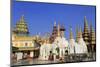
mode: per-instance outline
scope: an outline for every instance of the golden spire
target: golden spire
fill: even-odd
[[[79,37],[80,38],[82,38],[82,28],[80,26]]]
[[[57,32],[58,30],[57,35],[59,38],[60,34],[60,24],[58,24],[58,27]]]
[[[89,30],[88,23],[85,15],[84,20],[84,29],[83,34],[83,38],[86,43],[86,45],[89,45],[90,41],[89,43],[89,35],[90,37]]]
[[[89,32],[88,25],[88,23],[85,15],[84,20],[84,32]]]
[[[78,32],[78,25],[76,28],[76,42],[78,42],[79,35],[78,34],[79,30]]]
[[[91,22],[90,27],[90,32],[94,32],[94,30]]]
[[[70,27],[70,39],[73,39],[72,27]]]
[[[27,35],[29,33],[27,24],[26,24],[24,19],[24,15],[22,15],[18,23],[16,24],[15,31],[16,34],[25,35],[23,34]]]
[[[24,15],[22,15],[20,19],[20,22],[24,22]]]
[[[90,41],[91,44],[97,44],[95,43],[96,39],[95,36],[95,32],[93,28],[92,24],[91,22],[90,29],[90,39],[91,43]]]
[[[88,23],[85,15],[84,20],[84,24],[87,28],[88,27]]]
[[[54,26],[56,26],[56,21],[54,21]]]

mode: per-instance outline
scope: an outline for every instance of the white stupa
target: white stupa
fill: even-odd
[[[74,53],[78,54],[87,53],[87,47],[82,37],[82,33],[80,28],[80,31],[78,33],[78,42],[75,42],[74,38],[73,37],[72,30],[71,28],[70,33],[69,46],[69,54],[74,54]]]
[[[85,42],[82,37],[82,32],[80,27],[80,30],[78,34],[79,34],[78,43],[79,47],[80,47],[79,51],[81,52],[79,53],[87,53],[88,51],[87,52],[87,47]]]
[[[75,47],[76,43],[73,37],[72,28],[70,28],[70,32],[69,45],[68,54],[74,54],[75,52]]]
[[[40,47],[40,54],[39,58],[40,60],[44,60],[45,56],[44,53],[45,51],[43,43]]]
[[[78,30],[78,26],[76,29],[76,40],[75,49],[75,53],[79,54],[82,53],[82,48],[80,44],[79,46],[78,40],[79,42],[80,36],[79,32],[80,33]]]
[[[52,51],[56,48],[52,48],[56,45],[52,44],[50,44],[48,40],[44,40],[46,41],[41,45],[40,50],[40,54],[39,59],[42,60],[48,60],[49,59],[50,51]]]
[[[61,36],[60,31],[60,25],[58,23],[58,34],[54,42],[55,42],[55,43],[59,49],[59,53],[58,53],[60,58],[63,57],[64,57],[66,48],[68,47],[68,42],[64,36]]]

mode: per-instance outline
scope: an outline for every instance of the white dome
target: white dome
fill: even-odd
[[[87,48],[86,44],[83,39],[84,38],[80,38],[78,42],[79,46],[80,44],[81,53],[87,53]]]
[[[74,39],[70,39],[69,42],[69,51],[68,49],[69,54],[73,54],[75,49],[75,44],[76,44]]]

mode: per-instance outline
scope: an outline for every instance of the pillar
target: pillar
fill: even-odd
[[[33,51],[30,51],[30,57],[34,58],[33,57]]]
[[[17,57],[17,61],[21,59],[22,59],[23,54],[21,52],[17,52],[19,53],[16,53]]]

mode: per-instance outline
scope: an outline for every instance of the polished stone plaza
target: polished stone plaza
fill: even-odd
[[[84,54],[85,55],[81,54],[77,55],[79,54],[73,55],[66,55],[64,58],[64,60],[60,60],[58,59],[50,61],[52,60],[40,60],[37,58],[31,59],[33,58],[29,59],[26,59],[20,60],[16,62],[11,62],[13,63],[12,67],[14,64],[14,66],[27,65],[35,65],[39,64],[37,65],[41,64],[39,65],[44,64],[50,64],[63,63],[68,63],[75,62],[73,63],[77,62],[81,62],[94,61],[96,60],[96,56],[95,53],[90,53],[86,55]]]

